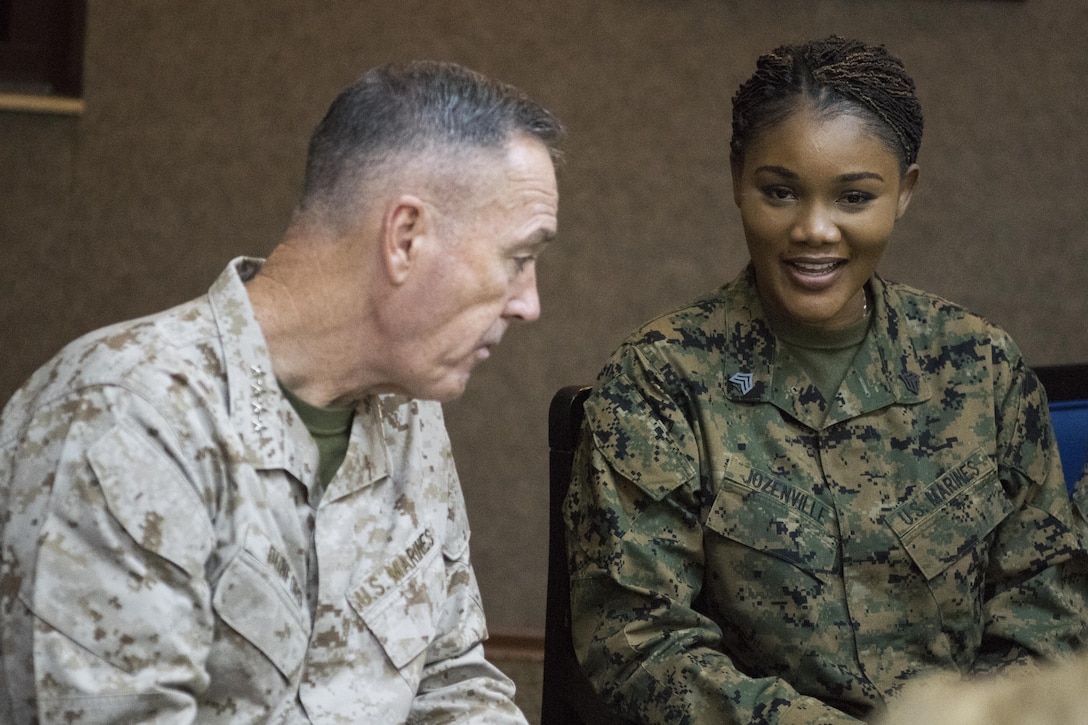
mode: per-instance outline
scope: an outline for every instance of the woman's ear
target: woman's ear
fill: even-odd
[[[733,196],[735,204],[738,208],[741,206],[741,184],[743,169],[743,162],[734,154],[730,154],[730,164]]]
[[[918,180],[920,170],[918,164],[914,163],[909,166],[900,181],[900,186],[897,206],[896,219],[901,218],[908,206],[912,197],[914,189]]]

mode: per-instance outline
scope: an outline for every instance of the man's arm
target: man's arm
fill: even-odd
[[[17,439],[3,444],[10,449],[9,518],[3,529],[4,579],[17,585],[2,594],[6,672],[18,722],[38,717],[44,722],[192,722],[197,714],[194,696],[208,685],[204,664],[213,634],[213,619],[203,565],[215,540],[205,508],[170,449],[170,429],[154,406],[134,394],[115,387],[89,388],[35,410]]]
[[[513,703],[514,685],[503,673],[485,659],[482,643],[488,635],[477,582],[469,559],[469,529],[463,497],[456,472],[451,469],[449,476],[449,513],[447,535],[441,548],[446,574],[446,597],[439,609],[435,636],[427,648],[425,665],[409,719],[409,723],[472,723],[504,725],[526,725],[525,717]]]
[[[492,723],[508,725],[526,725],[525,717],[513,703],[514,685],[503,673],[485,659],[481,641],[487,635],[475,579],[467,562],[447,562],[451,575],[449,596],[443,605],[438,625],[439,633],[428,648],[426,664],[409,721],[413,723]]]

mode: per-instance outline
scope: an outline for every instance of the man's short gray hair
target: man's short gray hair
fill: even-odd
[[[315,212],[329,221],[353,214],[363,182],[389,170],[381,165],[394,157],[489,149],[500,150],[515,136],[522,135],[539,140],[548,150],[554,161],[559,159],[559,145],[565,134],[562,123],[551,113],[520,90],[453,63],[419,61],[401,64],[391,64],[371,69],[338,95],[310,139],[300,210],[304,213]]]

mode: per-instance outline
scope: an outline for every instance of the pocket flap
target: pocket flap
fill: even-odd
[[[889,515],[887,521],[914,562],[928,581],[937,576],[993,531],[1014,509],[1000,481],[996,465],[979,449],[960,465],[951,468],[936,480],[916,493]]]
[[[721,489],[716,497],[705,525],[708,529],[753,549],[775,557],[813,574],[827,574],[836,571],[838,552],[836,540],[826,529],[834,520],[834,511],[811,494],[769,474],[759,472],[735,461],[728,466]]]
[[[252,537],[247,537],[246,548],[233,558],[218,581],[213,598],[213,606],[223,621],[264,654],[289,681],[294,681],[303,663],[308,643],[307,631],[301,613],[278,575],[263,563],[264,551],[251,551]]]
[[[660,400],[656,411],[640,393],[637,386],[623,375],[607,382],[586,401],[587,417],[594,421],[593,435],[595,447],[617,472],[640,487],[655,500],[659,500],[680,485],[694,478],[696,471],[693,461],[676,443],[676,429],[680,427],[688,432],[687,422],[672,401]],[[673,416],[671,427],[661,416]]]
[[[390,577],[387,571],[373,575],[348,595],[349,602],[377,639],[395,667],[401,669],[426,650],[436,633],[435,610],[445,592],[444,572],[441,557],[441,547],[433,545],[433,532],[428,531],[422,536],[429,536],[432,543],[417,565],[412,569]],[[442,593],[436,594],[433,587],[442,587]]]
[[[111,513],[131,537],[143,547],[179,566],[192,578],[204,577],[204,563],[209,555],[214,534],[206,512],[191,485],[171,460],[143,436],[123,425],[118,425],[88,449],[87,456]],[[144,484],[148,480],[156,481],[152,490]]]

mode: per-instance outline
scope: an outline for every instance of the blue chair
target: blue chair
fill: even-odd
[[[1088,454],[1088,364],[1070,364],[1066,365],[1044,366],[1034,368],[1047,393],[1052,421],[1056,436],[1064,474],[1070,493],[1080,477]]]

